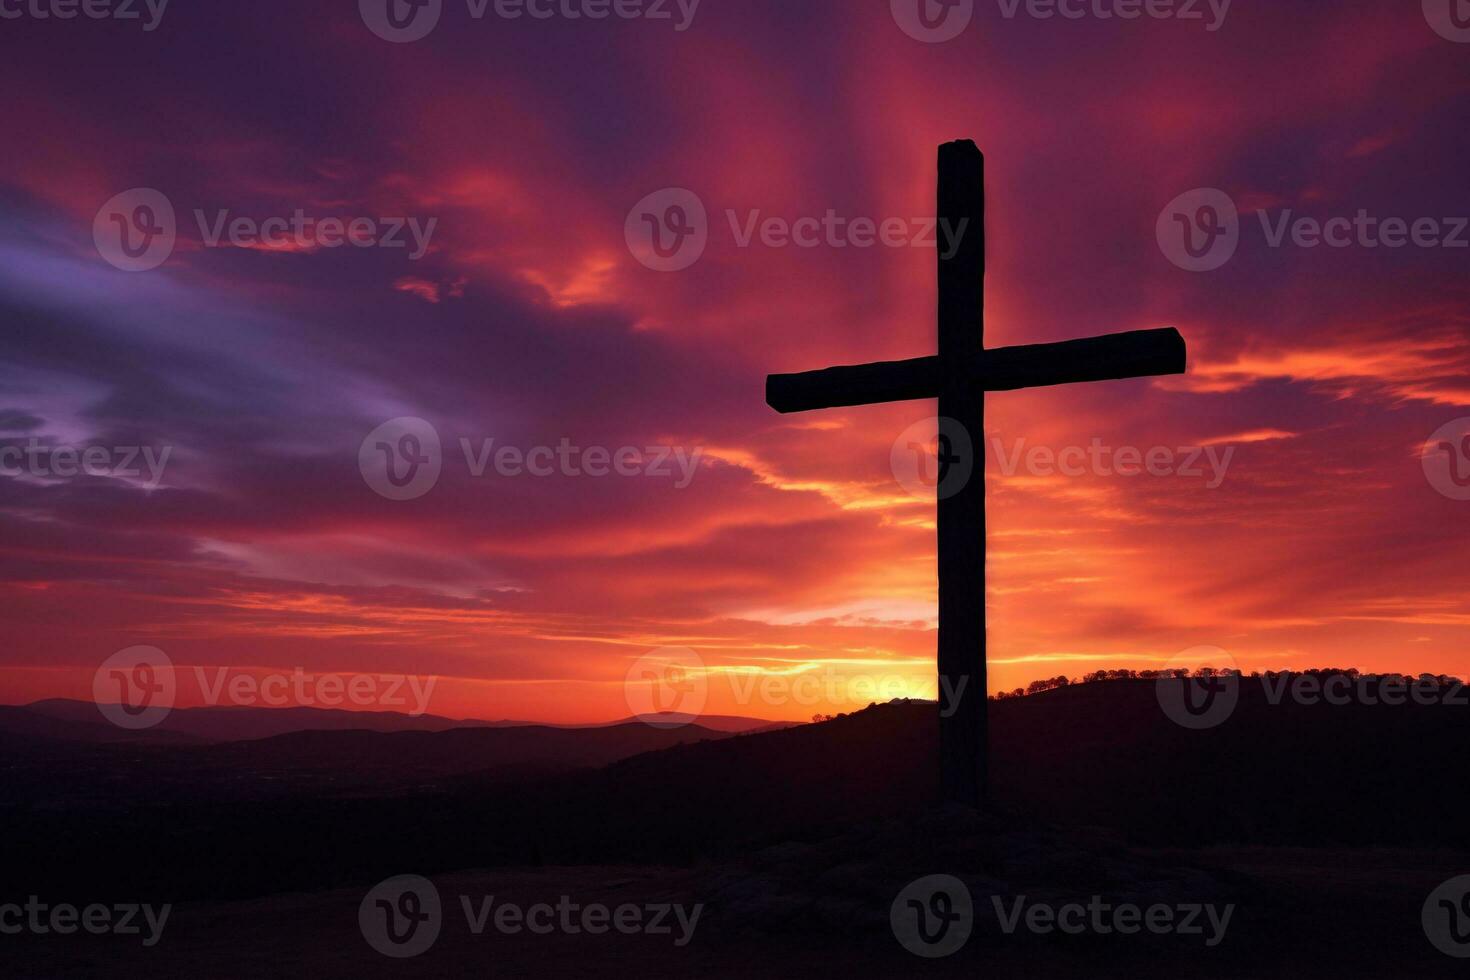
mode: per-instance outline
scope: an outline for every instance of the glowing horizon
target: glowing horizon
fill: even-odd
[[[1153,669],[1195,646],[1222,647],[1244,671],[1334,666],[1465,675],[1470,606],[1458,557],[1470,504],[1435,490],[1419,458],[1432,432],[1470,412],[1466,253],[1454,248],[1272,245],[1281,215],[1434,218],[1465,212],[1464,51],[1430,31],[1419,10],[1339,10],[1315,33],[1299,24],[1327,16],[1301,0],[1234,12],[1218,33],[1178,22],[1065,22],[985,16],[962,38],[926,45],[900,31],[885,4],[705,4],[686,31],[650,23],[488,21],[397,46],[372,35],[350,4],[299,4],[289,33],[242,12],[175,9],[145,38],[77,23],[75,65],[57,78],[44,39],[65,23],[6,22],[18,42],[0,71],[14,92],[44,76],[64,114],[18,98],[0,110],[14,139],[1,193],[0,294],[8,343],[0,378],[0,445],[171,449],[155,485],[140,453],[138,475],[0,476],[0,570],[9,636],[0,654],[0,703],[90,696],[96,667],[122,648],[153,645],[191,671],[438,676],[431,715],[583,723],[629,716],[623,680],[639,658],[666,646],[692,649],[711,673],[709,713],[793,720],[865,706],[854,681],[934,696],[934,507],[896,478],[889,458],[902,433],[935,413],[932,401],[778,417],[762,398],[766,373],[925,355],[933,351],[933,248],[775,245],[753,229],[766,219],[922,220],[933,213],[935,146],[973,137],[988,157],[988,343],[991,347],[1174,325],[1190,342],[1187,376],[992,395],[987,406],[991,692],[1102,668]],[[135,187],[157,188],[177,212],[178,243],[154,271],[124,273],[98,255],[92,228],[104,201]],[[1241,210],[1235,257],[1210,273],[1179,269],[1156,243],[1156,222],[1171,199],[1199,187],[1221,188]],[[708,210],[708,247],[686,270],[653,272],[629,248],[625,230],[636,204],[664,188],[688,188]],[[442,473],[421,497],[389,500],[365,481],[358,454],[368,433],[399,416],[425,419],[442,442]],[[321,228],[285,244],[209,239],[221,215],[259,222],[294,216],[420,220],[405,249],[323,245]],[[835,676],[818,703],[741,700],[737,680]],[[1123,475],[1117,450],[1171,450],[1171,475]],[[489,439],[522,454],[518,475],[476,470]],[[579,471],[535,476],[527,456],[566,445]],[[621,448],[640,450],[637,476],[616,472]],[[646,472],[659,447],[674,449],[666,476]],[[1194,450],[1199,476],[1177,472]]]

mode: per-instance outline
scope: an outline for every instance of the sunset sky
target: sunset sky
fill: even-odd
[[[647,19],[475,18],[456,0],[424,40],[390,44],[367,27],[354,0],[225,4],[174,0],[158,23],[24,18],[0,21],[5,166],[0,174],[0,446],[171,448],[159,485],[114,475],[0,476],[0,561],[6,641],[0,645],[0,702],[90,696],[97,665],[124,647],[157,646],[181,669],[180,703],[201,703],[191,672],[437,675],[433,714],[585,723],[629,715],[623,680],[638,659],[662,647],[690,647],[708,668],[709,711],[784,719],[854,709],[874,698],[855,679],[885,682],[884,695],[934,696],[934,505],[895,480],[890,452],[904,430],[936,413],[933,401],[780,416],[763,403],[766,373],[926,355],[935,348],[934,248],[740,245],[752,217],[918,219],[933,215],[936,145],[972,137],[987,154],[987,344],[997,346],[1175,325],[1190,345],[1187,376],[990,395],[988,446],[1211,447],[1229,470],[1192,476],[1042,475],[989,463],[989,636],[992,691],[1108,667],[1154,668],[1201,644],[1223,647],[1245,671],[1316,666],[1470,673],[1470,503],[1436,491],[1420,459],[1430,433],[1470,413],[1470,248],[1272,245],[1259,217],[1450,219],[1470,214],[1470,47],[1436,34],[1416,1],[1236,0],[1215,31],[1206,20],[1006,17],[996,0],[979,0],[967,30],[941,44],[902,31],[887,0],[702,0],[691,21]],[[411,217],[435,230],[420,260],[407,249],[206,243],[193,212],[234,217]],[[701,456],[693,476],[473,476],[459,439],[477,446],[676,447]],[[177,211],[177,246],[158,269],[122,272],[99,255],[92,226],[105,202],[134,187],[159,190]],[[1194,188],[1220,188],[1241,210],[1237,253],[1211,273],[1179,269],[1155,239],[1161,210]],[[417,499],[387,500],[364,479],[358,449],[377,426],[406,415],[429,421],[445,447],[438,484]],[[708,248],[682,272],[646,268],[624,238],[634,205],[665,188],[687,188],[708,210]],[[741,697],[762,676],[828,678],[834,698]]]

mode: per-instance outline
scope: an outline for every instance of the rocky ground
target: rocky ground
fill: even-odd
[[[732,862],[681,869],[637,867],[544,868],[431,876],[440,907],[437,936],[419,956],[395,960],[374,950],[358,916],[372,882],[353,888],[240,902],[177,906],[157,946],[118,936],[0,936],[8,977],[55,977],[673,977],[934,976],[938,977],[1297,978],[1464,977],[1467,963],[1435,950],[1419,922],[1422,903],[1450,866],[1470,869],[1470,854],[1427,851],[1254,848],[1140,850],[1101,832],[1049,830],[964,812],[943,812],[912,822],[873,822],[824,839],[780,844]],[[940,942],[961,942],[947,957],[925,958],[902,899],[915,897],[932,912],[932,875],[963,882],[974,915]],[[579,916],[588,906],[632,907],[650,929],[590,933]],[[1076,932],[1004,925],[1019,900],[1022,909],[1080,907],[1069,923]],[[494,911],[508,905],[524,911],[546,904],[545,933],[497,928]],[[1174,928],[1120,932],[1116,909],[1168,909]],[[1188,908],[1215,908],[1214,923],[1203,911],[1194,917],[1198,933],[1183,928]],[[655,926],[655,909],[682,907],[684,918],[667,911]],[[568,906],[570,919],[559,919],[558,904]],[[482,931],[474,927],[489,903]]]

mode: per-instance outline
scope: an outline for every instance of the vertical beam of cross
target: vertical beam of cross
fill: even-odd
[[[938,301],[938,349],[941,368],[940,417],[952,420],[966,432],[976,459],[965,485],[938,501],[938,670],[940,687],[941,775],[943,794],[954,803],[980,804],[987,783],[986,718],[987,713],[985,543],[984,389],[965,368],[976,362],[983,348],[985,249],[983,155],[972,141],[957,141],[940,147],[937,212],[939,220]]]
[[[985,269],[984,159],[974,142],[965,140],[940,146],[938,204],[938,355],[907,360],[835,367],[801,373],[769,375],[766,389],[767,403],[784,413],[938,397],[941,427],[938,527],[940,770],[943,795],[949,800],[974,806],[985,802],[988,772],[986,638],[984,392],[1185,373],[1186,342],[1174,328],[1144,330],[1048,344],[986,349],[983,342],[983,293]],[[973,451],[967,479],[951,482],[944,475],[956,452]],[[960,446],[945,437],[964,434]]]

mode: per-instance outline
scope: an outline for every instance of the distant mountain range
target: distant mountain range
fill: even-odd
[[[209,742],[183,732],[163,733],[150,742],[121,740],[109,726],[22,709],[0,709],[0,866],[14,880],[78,890],[151,886],[178,895],[251,895],[379,879],[407,867],[423,871],[551,864],[640,863],[687,866],[793,840],[815,839],[854,824],[893,821],[903,827],[937,807],[938,718],[933,702],[883,704],[826,722],[766,732],[734,733],[692,724],[671,729],[633,723],[592,728],[462,727],[439,731],[300,730],[262,739]],[[1470,714],[1456,705],[1273,704],[1259,681],[1246,679],[1234,714],[1217,728],[1191,731],[1161,712],[1152,681],[1125,680],[1083,684],[991,704],[992,791],[1000,813],[1017,822],[1096,827],[1157,846],[1252,844],[1462,847],[1470,792],[1454,767],[1470,748]]]
[[[190,742],[221,742],[260,739],[304,731],[437,732],[468,728],[595,729],[639,723],[661,728],[675,728],[693,724],[714,732],[737,733],[784,728],[793,724],[738,716],[699,716],[668,714],[630,717],[602,724],[554,725],[528,721],[460,719],[382,711],[359,711],[303,707],[204,706],[172,709],[158,725],[134,732],[111,725],[92,702],[52,698],[22,706],[0,706],[0,732],[27,734],[70,741],[180,744]]]

